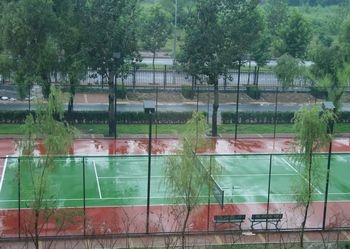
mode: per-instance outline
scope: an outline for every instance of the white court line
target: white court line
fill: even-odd
[[[112,176],[108,177],[110,176],[99,176],[100,179],[120,179],[122,180],[127,179],[125,180],[131,179],[135,180],[140,179],[146,179],[149,177],[147,176],[134,176],[128,177]],[[151,178],[158,178],[165,179],[163,178],[168,178],[170,177],[162,176],[151,176]]]
[[[222,178],[227,177],[246,177],[263,176],[268,176],[269,174],[265,173],[267,174],[241,174],[225,175],[212,175],[215,177],[220,177]],[[300,174],[271,174],[271,176],[291,176],[298,175]]]
[[[309,181],[301,174],[287,161],[283,158],[281,160],[286,163],[289,167],[302,177],[307,183]],[[322,194],[322,192],[312,184],[310,185],[313,186],[316,191],[320,194]]]
[[[95,174],[97,185],[100,199],[102,199],[101,188],[100,190],[100,185],[97,173],[96,165],[94,160],[93,159],[93,163]]]
[[[1,192],[4,179],[6,169],[7,165],[8,156],[7,155],[4,162],[4,166],[0,182],[0,192]]]

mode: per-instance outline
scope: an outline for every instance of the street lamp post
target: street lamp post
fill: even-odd
[[[143,105],[144,107],[144,112],[149,114],[149,130],[148,149],[148,173],[147,196],[147,203],[146,222],[146,233],[149,233],[149,223],[150,203],[150,192],[151,172],[151,163],[152,137],[152,113],[156,112],[155,111],[155,107],[156,105],[154,101],[144,101]]]
[[[325,224],[327,212],[328,191],[329,187],[329,179],[331,162],[332,148],[332,138],[330,138],[329,148],[328,155],[327,170],[326,177],[325,196],[324,204],[323,217],[323,221],[322,228],[324,231],[325,227]],[[324,103],[323,101],[322,107],[323,111],[331,111],[333,112],[335,108],[334,104],[330,101],[325,101]],[[333,131],[333,124],[334,124],[332,120],[330,120],[330,121],[327,125],[327,133],[330,135],[332,135]]]

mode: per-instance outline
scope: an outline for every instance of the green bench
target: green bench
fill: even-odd
[[[246,216],[247,215],[243,215],[239,214],[241,215],[215,215],[214,218],[215,228],[216,226],[216,224],[233,223],[239,224],[239,228],[241,231],[241,225],[244,220],[245,220]]]
[[[254,226],[261,223],[270,223],[274,225],[277,230],[278,228],[278,224],[281,220],[283,218],[283,214],[253,214],[251,218],[250,217],[251,225],[251,229],[254,229]]]

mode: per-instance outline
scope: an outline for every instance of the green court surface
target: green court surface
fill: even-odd
[[[55,166],[46,171],[47,177],[44,199],[60,207],[79,207],[118,206],[146,206],[148,174],[148,156],[127,156],[121,155],[112,157],[92,156],[59,158],[55,159]],[[253,155],[201,155],[200,160],[207,162],[210,157],[216,161],[217,168],[212,173],[216,183],[224,192],[224,203],[266,202],[269,196],[271,202],[288,202],[296,200],[292,189],[294,185],[306,180],[301,174],[303,169],[287,155]],[[37,184],[35,180],[42,174],[42,167],[36,166],[31,168],[25,163],[15,158],[7,157],[3,167],[0,185],[0,209],[10,209],[28,207],[34,198],[33,184]],[[342,201],[350,199],[350,181],[346,178],[350,170],[350,154],[342,154],[332,154],[328,201]],[[165,183],[164,169],[167,156],[152,156],[151,185],[151,205],[164,205],[173,203],[173,195],[167,189]],[[320,172],[320,184],[315,186],[314,200],[324,200],[325,179],[327,166],[328,154],[316,155],[314,161],[319,162]],[[207,203],[208,188],[202,188],[201,195],[203,203]],[[200,175],[200,171],[192,173]],[[214,198],[211,202],[217,202]]]

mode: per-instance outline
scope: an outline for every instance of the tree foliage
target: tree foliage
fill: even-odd
[[[264,8],[266,18],[267,22],[267,26],[270,36],[271,34],[272,39],[275,39],[278,35],[278,33],[287,22],[288,12],[288,4],[286,0],[267,0],[265,5],[263,6]]]
[[[312,74],[312,81],[316,86],[326,90],[328,94],[328,100],[332,101],[335,105],[337,110],[340,108],[343,94],[350,81],[350,48],[350,39],[348,34],[350,29],[350,25],[348,20],[345,20],[343,25],[342,32],[338,35],[338,40],[334,42],[329,46],[319,45],[314,48],[311,54],[312,58],[315,63],[312,66],[310,70]]]
[[[295,59],[295,58],[288,54],[284,54],[277,60],[277,64],[274,69],[274,73],[275,73],[277,78],[283,89],[293,86],[295,79],[296,79],[301,76],[301,72],[302,72],[299,59]]]
[[[87,2],[87,13],[84,27],[84,31],[86,35],[87,46],[87,57],[89,60],[89,67],[97,72],[108,80],[109,92],[108,102],[109,120],[109,136],[116,136],[116,125],[115,108],[114,104],[115,100],[115,90],[114,86],[115,78],[124,74],[125,64],[130,63],[137,55],[136,23],[138,13],[137,6],[137,0],[93,0]]]
[[[52,1],[40,0],[25,0],[21,1],[11,1],[4,7],[2,20],[3,34],[3,47],[11,53],[11,57],[15,66],[15,79],[18,86],[21,90],[19,92],[22,97],[34,83],[42,85],[44,96],[48,97],[49,91],[49,86],[51,81],[50,77],[54,64],[57,60],[57,44],[52,35],[56,29],[57,20],[53,12]]]
[[[280,55],[287,53],[295,58],[303,59],[305,57],[308,46],[311,39],[311,30],[310,25],[306,19],[300,12],[293,11],[289,14],[286,25],[280,28],[278,35],[279,43],[275,45],[277,50]]]
[[[189,120],[187,124],[181,139],[182,147],[178,149],[175,156],[169,156],[166,162],[165,177],[166,184],[171,192],[175,196],[174,200],[179,204],[184,204],[184,218],[182,226],[183,239],[182,242],[182,247],[185,248],[185,234],[187,227],[188,220],[190,215],[200,203],[200,193],[203,192],[204,187],[210,184],[208,178],[200,172],[198,163],[196,153],[199,148],[204,148],[208,145],[205,140],[205,133],[208,127],[204,115],[198,112],[194,112],[191,120]]]
[[[300,164],[299,171],[300,177],[298,182],[295,183],[294,190],[296,194],[296,200],[299,205],[304,208],[301,229],[300,245],[303,249],[304,232],[309,210],[310,205],[313,199],[313,195],[317,190],[321,182],[322,171],[318,162],[314,156],[314,152],[318,152],[328,144],[331,138],[327,131],[328,124],[335,121],[335,117],[334,113],[328,110],[320,114],[320,106],[315,105],[311,108],[303,108],[296,112],[294,118],[294,128],[296,136],[296,141],[298,154],[294,158],[297,163]]]
[[[25,136],[21,144],[21,156],[19,160],[21,163],[20,167],[23,175],[19,174],[19,177],[28,177],[30,186],[22,187],[23,191],[29,196],[25,204],[32,211],[25,217],[24,228],[26,233],[32,238],[35,248],[39,248],[39,238],[43,229],[49,220],[55,213],[55,209],[57,205],[56,200],[54,195],[55,191],[49,177],[50,172],[54,170],[55,164],[54,156],[66,154],[71,146],[74,134],[74,130],[70,128],[68,124],[63,122],[63,96],[59,90],[52,86],[47,103],[38,103],[35,119],[31,114],[27,116],[24,127],[25,132]],[[39,158],[33,157],[36,152],[36,144],[40,138],[45,155]],[[25,181],[18,179],[22,184]]]
[[[155,5],[148,9],[141,15],[139,36],[143,49],[152,52],[153,56],[153,60],[152,64],[153,68],[153,84],[155,84],[155,62],[156,52],[160,50],[163,46],[164,47],[171,32],[171,18],[169,14],[165,11],[159,5]]]
[[[251,50],[261,28],[260,16],[257,10],[258,1],[247,1],[239,0],[235,1],[221,0],[197,0],[196,7],[190,14],[185,27],[186,35],[179,60],[188,73],[200,79],[207,77],[207,83],[214,86],[214,98],[212,120],[212,135],[217,137],[217,111],[219,107],[218,90],[218,82],[219,76],[225,74],[226,70],[235,66],[239,67],[243,61],[248,58],[248,54]]]

